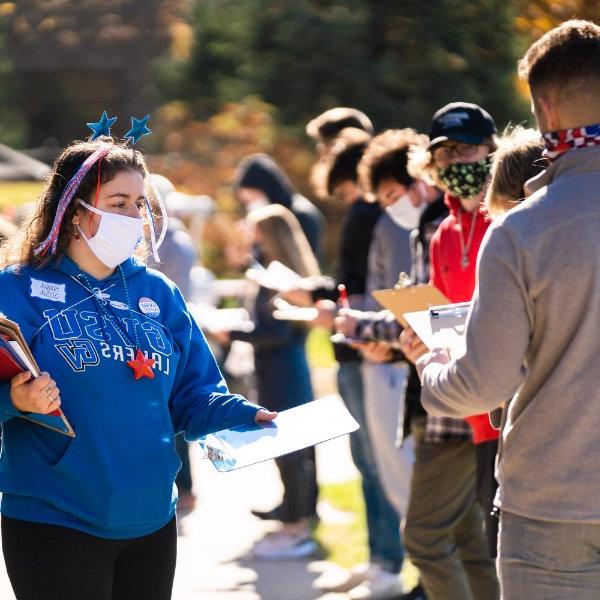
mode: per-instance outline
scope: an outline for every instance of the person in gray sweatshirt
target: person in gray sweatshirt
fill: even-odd
[[[600,476],[598,472],[600,384],[600,371],[594,364],[600,352],[598,325],[600,299],[600,25],[576,20],[563,23],[533,44],[519,63],[519,74],[530,86],[535,116],[543,136],[550,167],[525,185],[533,195],[489,228],[478,263],[478,285],[467,322],[467,355],[452,361],[442,349],[431,351],[416,362],[423,381],[422,402],[430,414],[463,417],[495,409],[511,397],[504,414],[497,468],[500,489],[495,501],[500,510],[499,570],[503,600],[600,599]],[[409,355],[417,340],[403,339]]]
[[[412,177],[407,169],[409,147],[417,145],[425,148],[429,138],[412,129],[407,128],[400,130],[389,130],[373,138],[364,153],[358,168],[361,186],[367,197],[378,201],[383,209],[375,227],[369,251],[366,290],[362,306],[363,310],[378,310],[382,308],[372,295],[372,291],[394,287],[401,272],[409,273],[411,268],[410,234],[419,224],[419,218],[426,205],[429,189],[425,183]],[[377,355],[372,356],[363,350],[362,372],[364,385],[366,419],[377,465],[386,494],[399,514],[404,516],[407,512],[414,457],[412,439],[399,449],[396,445],[398,421],[403,422],[403,404],[399,401],[403,394],[409,369],[405,361],[395,362],[381,361]]]

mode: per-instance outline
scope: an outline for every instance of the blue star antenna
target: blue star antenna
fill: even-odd
[[[124,137],[131,140],[134,145],[143,135],[147,135],[151,133],[151,130],[147,127],[147,123],[150,118],[150,114],[148,114],[140,120],[132,116],[131,119],[131,129],[126,133]]]
[[[113,117],[109,118],[104,110],[98,122],[90,122],[86,124],[93,132],[91,137],[92,141],[96,140],[98,137],[105,136],[110,136],[110,128],[114,123],[117,119],[117,117]]]

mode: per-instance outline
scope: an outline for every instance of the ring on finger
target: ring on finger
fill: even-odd
[[[47,398],[50,403],[53,403],[55,400],[56,399],[52,397],[51,391],[48,391],[47,394]]]

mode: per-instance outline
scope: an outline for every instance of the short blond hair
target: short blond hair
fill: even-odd
[[[537,130],[516,125],[507,127],[498,141],[498,148],[494,153],[489,186],[486,194],[485,203],[491,216],[497,217],[509,210],[511,202],[516,202],[524,198],[524,184],[542,170],[546,165],[542,155],[544,147],[540,134]]]

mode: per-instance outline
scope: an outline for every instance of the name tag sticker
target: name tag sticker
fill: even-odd
[[[36,297],[52,301],[64,303],[66,302],[66,293],[65,284],[58,284],[44,281],[33,278],[31,278],[31,297]]]
[[[121,310],[128,310],[128,305],[122,302],[114,300],[110,300],[110,305],[115,308]]]

